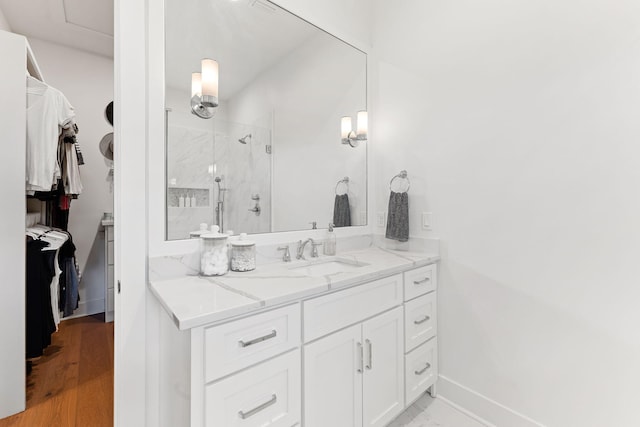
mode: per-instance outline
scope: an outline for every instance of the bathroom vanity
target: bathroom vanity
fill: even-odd
[[[437,375],[437,256],[371,247],[341,254],[336,257],[322,257],[307,261],[259,266],[255,271],[208,278],[192,275],[151,281],[150,288],[166,312],[159,319],[160,349],[160,420],[167,426],[297,426],[316,427],[339,426],[385,426],[428,389],[434,394]]]

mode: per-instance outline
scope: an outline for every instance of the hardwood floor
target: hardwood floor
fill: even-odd
[[[44,355],[33,363],[33,370],[27,378],[27,410],[13,416],[0,420],[0,427],[100,427],[113,426],[113,356],[114,352],[113,323],[104,323],[103,314],[74,319],[61,322],[59,329],[52,337],[52,343],[45,351]]]

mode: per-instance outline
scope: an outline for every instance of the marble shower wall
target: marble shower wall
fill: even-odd
[[[216,176],[221,176],[223,187],[227,189],[224,193],[224,230],[233,230],[235,234],[240,233],[263,233],[271,231],[271,130],[267,128],[258,126],[218,121],[216,125],[215,140],[214,145],[216,168]],[[260,215],[250,211],[257,203],[260,208]],[[251,138],[246,138],[246,144],[242,144],[239,139],[251,134]],[[252,197],[259,197],[259,200],[253,200]],[[213,196],[217,197],[216,189]]]
[[[220,176],[223,189],[222,198],[224,202],[224,231],[232,230],[236,233],[262,233],[271,231],[271,203],[272,173],[270,116],[258,121],[251,125],[228,122],[221,111],[214,119],[205,121],[185,112],[174,110],[168,113],[167,156],[167,239],[172,240],[189,238],[189,232],[197,230],[200,223],[216,224],[216,204],[219,199],[218,186],[213,179]],[[179,196],[197,199],[195,206],[179,207]],[[257,203],[260,208],[260,215],[250,211]],[[245,145],[238,140],[250,134]],[[251,200],[257,196],[260,200]]]
[[[212,224],[214,218],[213,187],[213,177],[210,171],[214,156],[213,139],[214,135],[213,131],[175,124],[186,122],[179,113],[169,113],[167,156],[167,239],[171,240],[189,238],[189,232],[197,230],[200,223]],[[183,207],[179,206],[179,199],[181,197],[195,198],[195,206]]]

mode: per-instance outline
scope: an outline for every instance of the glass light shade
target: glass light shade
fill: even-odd
[[[352,128],[352,122],[351,117],[346,116],[341,118],[341,135],[342,139],[348,139],[350,132],[351,134]]]
[[[368,115],[367,111],[358,111],[357,114],[357,135],[359,139],[366,139],[368,132]]]
[[[202,59],[202,96],[209,96],[218,97],[218,85],[219,69],[217,61],[210,59]]]
[[[196,72],[192,73],[192,97],[198,95],[196,96],[201,96],[202,92],[202,78],[201,73],[197,73]]]

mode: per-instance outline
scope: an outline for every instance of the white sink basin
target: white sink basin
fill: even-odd
[[[352,271],[369,264],[346,259],[334,258],[332,259],[316,261],[311,261],[303,265],[290,267],[290,271],[292,271],[309,276],[321,276]]]

